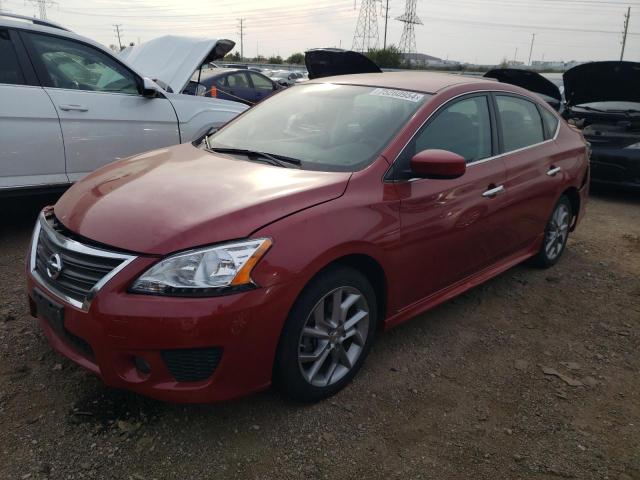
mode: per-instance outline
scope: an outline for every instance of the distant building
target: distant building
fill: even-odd
[[[581,64],[586,62],[580,62],[573,60],[568,62],[562,61],[533,61],[530,69],[537,70],[560,70],[564,71],[574,67]]]
[[[433,66],[437,67],[452,66],[459,66],[460,62],[448,60],[443,59],[429,55],[420,53],[413,54],[403,54],[403,59],[409,63],[414,66]]]

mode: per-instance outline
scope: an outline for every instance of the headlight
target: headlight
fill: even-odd
[[[269,249],[272,243],[271,239],[264,238],[231,243],[188,251],[168,257],[153,266],[135,281],[131,288],[132,292],[141,293],[174,296],[209,296],[217,294],[226,289],[253,285],[250,275],[253,268]]]
[[[630,145],[624,148],[629,149],[640,149],[640,142],[638,143],[637,143]]]

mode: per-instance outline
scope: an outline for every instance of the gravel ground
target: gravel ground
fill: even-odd
[[[52,198],[0,202],[4,218],[0,240],[0,479],[191,479],[226,478],[285,479],[293,478],[504,479],[640,479],[640,195],[601,192],[592,198],[585,221],[573,236],[563,259],[554,269],[542,271],[522,265],[454,300],[378,338],[364,369],[348,388],[328,401],[312,406],[289,403],[272,390],[227,404],[208,406],[174,406],[104,387],[99,380],[53,352],[27,310],[24,290],[23,263],[36,211]]]

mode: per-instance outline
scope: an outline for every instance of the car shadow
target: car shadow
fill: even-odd
[[[603,200],[613,201],[618,203],[633,204],[640,205],[640,192],[628,189],[617,188],[610,186],[598,186],[592,185],[590,188],[590,196]]]

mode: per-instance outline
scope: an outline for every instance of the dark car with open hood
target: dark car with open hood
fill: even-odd
[[[564,73],[564,79],[566,103],[563,115],[569,122],[581,130],[585,138],[591,145],[591,178],[594,183],[628,188],[640,190],[640,63],[613,61],[589,63],[577,66]]]

